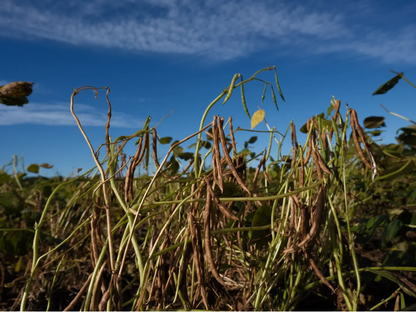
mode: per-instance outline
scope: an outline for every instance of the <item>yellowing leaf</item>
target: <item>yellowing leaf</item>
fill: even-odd
[[[261,110],[256,111],[253,115],[251,119],[251,129],[254,129],[260,122],[264,120],[265,116],[265,111],[263,109],[259,109]]]

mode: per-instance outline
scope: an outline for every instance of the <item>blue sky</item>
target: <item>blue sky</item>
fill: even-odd
[[[15,154],[24,157],[25,166],[34,163],[51,163],[55,168],[41,171],[42,176],[75,174],[80,166],[85,170],[93,166],[91,154],[69,111],[69,99],[74,88],[89,85],[97,87],[109,86],[113,112],[111,137],[131,134],[142,128],[144,120],[150,115],[153,127],[165,116],[173,112],[158,128],[159,137],[170,136],[179,140],[198,130],[201,117],[207,105],[227,87],[235,73],[241,73],[246,79],[259,69],[275,65],[286,101],[278,100],[280,110],[276,111],[268,91],[264,107],[269,125],[283,132],[293,118],[299,130],[309,117],[327,111],[332,95],[357,110],[360,121],[371,115],[386,116],[387,131],[382,137],[385,142],[393,142],[396,129],[409,124],[387,113],[379,106],[380,102],[394,112],[414,119],[415,90],[402,81],[391,91],[384,96],[371,96],[375,89],[393,76],[389,69],[405,73],[411,81],[416,82],[416,1],[323,1],[233,0],[229,1],[153,0],[112,0],[70,1],[2,0],[0,11],[1,66],[0,85],[15,81],[30,81],[35,83],[29,104],[22,107],[7,107],[0,104],[0,166],[7,164]],[[96,100],[90,90],[76,96],[75,109],[95,148],[103,142],[107,108],[103,91]],[[207,120],[211,121],[214,114],[233,118],[234,127],[250,128],[250,122],[242,108],[239,90],[226,105],[217,104]],[[247,104],[251,114],[261,106],[262,84],[257,81],[246,85]],[[258,152],[268,145],[268,135],[262,135],[254,146]],[[238,132],[237,141],[242,144],[253,134]],[[273,83],[273,73],[265,73],[258,77]],[[126,154],[135,154],[132,146]],[[262,123],[257,129],[267,130]]]

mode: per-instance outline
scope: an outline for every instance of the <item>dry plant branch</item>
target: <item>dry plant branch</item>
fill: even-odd
[[[173,150],[176,147],[202,132],[211,126],[211,123],[209,125],[180,141],[172,145],[166,154],[166,155],[159,167],[149,183],[148,187],[144,193],[135,213],[135,217],[132,224],[130,228],[130,232],[125,248],[122,260],[120,265],[119,272],[119,278],[121,276],[124,266],[126,259],[128,248],[130,244],[134,232],[133,229],[135,228],[140,212],[149,193],[151,188],[159,175],[161,171],[163,166],[166,162],[170,154]],[[139,299],[138,306],[141,306],[144,298],[144,290]],[[150,253],[149,258],[150,260],[150,255],[154,253],[154,251],[156,244]],[[142,289],[144,287],[143,282],[145,281],[140,281]],[[142,276],[146,276],[143,273]]]
[[[89,90],[94,90],[96,99],[97,98],[99,89],[107,89],[106,98],[109,108],[108,112],[108,116],[106,126],[106,143],[109,144],[109,131],[111,115],[111,103],[109,102],[108,95],[111,90],[107,87],[96,88],[89,86],[79,88],[75,89],[71,96],[70,107],[71,112],[77,124],[89,147],[96,165],[99,170],[101,175],[100,178],[102,182],[102,187],[106,211],[107,227],[107,232],[109,248],[109,253],[110,265],[112,276],[112,281],[115,286],[117,282],[115,267],[114,252],[113,248],[112,231],[111,221],[110,206],[110,202],[108,197],[107,190],[105,182],[106,179],[104,170],[98,158],[98,155],[95,153],[91,143],[82,126],[77,116],[74,111],[74,98],[80,91]],[[110,154],[109,145],[107,145],[107,150],[109,161],[110,159]]]

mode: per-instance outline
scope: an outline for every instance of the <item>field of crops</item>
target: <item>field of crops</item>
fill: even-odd
[[[101,90],[90,87],[75,89],[71,99],[71,110],[96,162],[96,167],[75,178],[59,177],[27,177],[25,172],[18,172],[16,162],[0,171],[0,310],[8,310],[302,310],[401,310],[416,303],[416,126],[399,129],[396,144],[377,144],[385,118],[371,116],[359,123],[359,110],[352,109],[333,98],[326,114],[311,116],[299,130],[290,122],[285,133],[280,133],[266,123],[264,111],[260,109],[251,116],[246,107],[243,85],[257,79],[270,89],[274,104],[278,95],[284,100],[274,67],[267,67],[246,80],[236,74],[229,85],[207,108],[202,117],[200,128],[182,140],[162,136],[146,122],[143,128],[130,136],[110,138],[110,116],[105,130],[106,140],[97,150],[93,148],[74,111],[76,95],[86,89]],[[256,133],[244,143],[244,150],[237,150],[239,129],[233,125],[232,118],[216,116],[210,121],[206,117],[214,105],[239,95],[253,127],[264,121],[270,132]],[[258,140],[257,135],[269,135],[269,147],[263,152],[254,151],[251,146]],[[407,80],[402,74],[398,74],[374,93],[385,94],[401,79]],[[256,78],[260,74],[274,73],[273,84]],[[136,147],[136,153],[130,157],[123,152],[128,144]],[[160,154],[160,145],[171,146],[165,156]],[[26,171],[37,172],[42,165],[32,164]],[[282,154],[282,144],[291,146],[290,153]],[[305,133],[306,140],[298,143],[299,132]],[[277,147],[277,154],[272,154],[272,146]]]

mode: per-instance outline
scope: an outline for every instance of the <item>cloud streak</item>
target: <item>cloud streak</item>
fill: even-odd
[[[59,103],[51,104],[30,103],[22,107],[0,105],[0,125],[34,124],[56,126],[76,126],[76,123],[69,110],[68,104]],[[84,126],[97,126],[104,127],[107,120],[107,112],[100,111],[90,106],[81,104],[77,104],[75,111],[83,127]],[[126,128],[136,128],[143,125],[143,121],[132,117],[127,114],[116,112],[112,112],[111,127]]]
[[[215,0],[200,2],[185,0],[121,0],[117,1],[101,0],[90,1],[86,4],[81,1],[60,2],[47,0],[39,1],[22,0],[18,2],[11,0],[4,0],[0,7],[2,35],[24,39],[48,39],[75,45],[85,45],[128,50],[135,52],[153,52],[200,56],[222,61],[248,56],[253,53],[268,50],[280,51],[284,50],[297,51],[299,55],[334,52],[339,53],[353,53],[367,57],[375,58],[387,63],[398,61],[416,64],[416,39],[413,30],[416,26],[414,22],[405,22],[406,18],[397,19],[403,26],[392,30],[380,23],[368,22],[378,7],[376,2],[364,1],[366,5],[358,4],[347,7],[328,7],[328,5],[319,5],[319,1],[303,1],[300,6],[288,1],[259,0],[254,2],[246,0],[234,1],[225,1]]]

